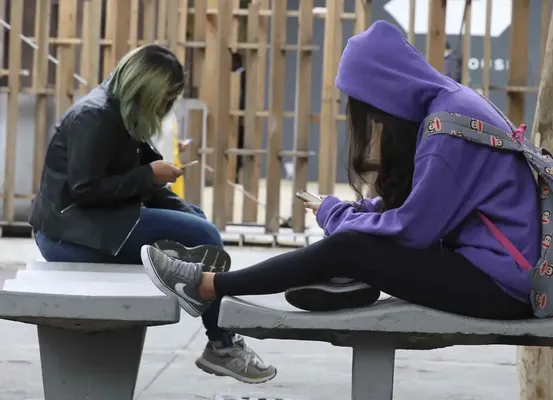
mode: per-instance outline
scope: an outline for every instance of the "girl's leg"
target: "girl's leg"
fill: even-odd
[[[37,245],[43,257],[49,262],[100,263],[107,263],[114,262],[113,257],[94,249],[79,245],[54,239],[47,236],[41,232],[37,232],[35,237]]]
[[[198,292],[208,297],[211,293],[219,297],[226,295],[256,295],[278,293],[293,287],[323,282],[338,276],[345,276],[367,284],[400,299],[436,309],[468,316],[495,319],[515,319],[531,317],[532,313],[530,305],[520,302],[506,293],[489,278],[461,255],[438,247],[422,250],[408,249],[381,238],[354,232],[346,232],[331,236],[304,248],[277,256],[245,269],[212,275],[205,274]]]
[[[172,210],[143,208],[141,212],[140,220],[117,257],[121,262],[141,264],[140,252],[143,245],[153,245],[157,242],[159,247],[163,250],[171,249],[177,252],[180,259],[200,259],[215,270],[227,270],[230,265],[230,258],[223,252],[218,252],[223,245],[219,230],[212,224],[203,218],[187,213]],[[276,369],[272,366],[263,364],[260,357],[245,345],[242,338],[218,327],[218,317],[220,305],[220,298],[207,306],[202,316],[203,323],[209,342],[201,357],[196,360],[196,365],[206,372],[219,375],[227,375],[249,383],[259,383],[272,379],[276,374]],[[258,361],[248,364],[247,359],[253,359]],[[176,242],[173,248],[168,242]],[[177,243],[190,248],[180,247]],[[230,362],[238,358],[239,362]],[[202,248],[190,249],[198,246]]]

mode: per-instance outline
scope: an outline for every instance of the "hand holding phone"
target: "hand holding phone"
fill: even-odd
[[[305,202],[314,203],[321,203],[322,199],[318,196],[316,196],[304,190],[301,190],[296,193],[296,197],[300,199]]]
[[[195,160],[180,166],[179,168],[182,170],[183,170],[188,167],[198,164],[200,162],[197,160]]]

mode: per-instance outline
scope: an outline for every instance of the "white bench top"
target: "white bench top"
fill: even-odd
[[[51,326],[58,326],[66,328],[96,330],[140,325],[146,326],[177,323],[180,318],[180,310],[176,301],[166,296],[151,283],[142,266],[134,265],[30,262],[25,270],[18,271],[13,279],[6,280],[0,294],[0,318]]]
[[[324,341],[339,345],[349,346],[360,335],[382,335],[393,339],[399,349],[424,349],[437,348],[460,344],[500,344],[553,346],[553,319],[533,319],[517,321],[496,321],[471,318],[438,311],[408,303],[395,299],[380,301],[369,307],[331,312],[316,312],[288,311],[266,307],[262,304],[247,301],[232,297],[223,297],[219,321],[219,326],[253,337],[262,338],[290,339]]]

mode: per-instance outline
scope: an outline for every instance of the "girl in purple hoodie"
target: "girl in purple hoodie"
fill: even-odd
[[[408,43],[398,29],[386,22],[377,21],[366,31],[351,38],[343,52],[335,85],[348,96],[347,117],[349,124],[349,182],[359,182],[368,171],[367,156],[373,134],[381,134],[381,163],[376,186],[378,197],[350,203],[328,195],[321,204],[308,203],[328,237],[307,247],[272,258],[245,269],[228,272],[229,265],[221,272],[211,273],[211,267],[202,263],[202,249],[180,249],[178,258],[169,257],[154,247],[142,247],[142,260],[151,279],[166,294],[177,298],[182,307],[193,316],[200,316],[214,298],[228,295],[260,295],[288,291],[288,298],[304,304],[303,309],[333,309],[367,305],[377,300],[381,291],[406,301],[440,310],[474,317],[506,320],[532,317],[529,301],[530,281],[508,252],[497,242],[479,217],[478,211],[487,216],[533,266],[539,255],[539,206],[534,178],[525,160],[518,154],[500,151],[450,135],[432,135],[422,140],[422,121],[432,113],[447,111],[475,118],[505,131],[511,129],[494,108],[472,90],[439,73]],[[346,288],[324,284],[337,277],[346,277],[358,282]],[[362,193],[358,184],[351,184],[357,193]]]

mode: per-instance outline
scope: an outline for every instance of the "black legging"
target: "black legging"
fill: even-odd
[[[217,296],[232,295],[258,295],[280,293],[290,288],[317,283],[326,282],[335,277],[348,277],[367,284],[399,299],[440,310],[473,317],[504,320],[528,318],[532,316],[531,306],[515,299],[502,290],[495,282],[462,256],[454,252],[437,247],[421,250],[409,249],[382,238],[355,232],[345,232],[333,235],[304,248],[277,256],[245,269],[215,275],[214,285]]]

